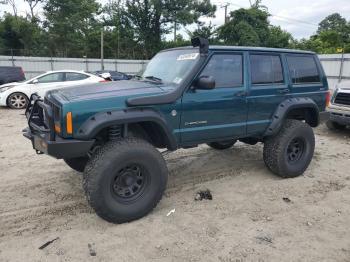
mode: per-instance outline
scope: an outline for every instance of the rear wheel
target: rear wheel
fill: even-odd
[[[88,201],[97,214],[102,218],[110,222],[117,223],[122,223],[131,221],[142,217],[149,213],[157,204],[160,200],[166,187],[168,175],[168,172],[165,161],[159,151],[146,141],[136,138],[126,138],[120,140],[108,142],[107,144],[97,150],[89,160],[84,172],[83,185]]]
[[[13,93],[8,97],[7,102],[8,106],[13,109],[23,109],[27,107],[29,101],[26,95],[22,93]]]
[[[75,170],[79,172],[84,172],[85,167],[89,159],[88,157],[77,157],[79,158],[74,158],[64,159],[64,162],[70,167]]]
[[[236,142],[236,140],[225,140],[227,141],[223,141],[208,143],[207,145],[211,147],[212,148],[219,150],[224,150],[232,147]]]
[[[326,123],[327,127],[331,130],[344,130],[346,127],[346,125],[342,125],[336,122],[329,120]]]
[[[298,176],[304,173],[311,161],[313,156],[315,145],[315,137],[312,128],[306,123],[296,120],[286,120],[280,131],[276,136],[270,137],[265,140],[263,155],[265,164],[272,172],[281,177],[290,178]]]

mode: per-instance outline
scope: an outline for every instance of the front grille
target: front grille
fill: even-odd
[[[59,107],[53,103],[48,99],[45,96],[44,102],[52,108],[53,112],[53,116],[55,121],[60,121],[61,113],[61,111],[60,107]]]
[[[338,93],[336,96],[335,100],[334,101],[335,104],[350,105],[350,93]]]

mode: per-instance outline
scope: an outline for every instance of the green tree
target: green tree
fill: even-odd
[[[48,34],[48,46],[52,53],[56,55],[71,56],[82,56],[86,54],[88,50],[89,38],[91,31],[94,31],[93,35],[95,35],[98,30],[98,22],[95,18],[99,15],[100,5],[94,0],[47,0],[44,6],[44,12],[46,19],[44,22],[44,26]]]
[[[247,9],[242,8],[231,12],[230,17],[230,21],[218,29],[218,38],[222,40],[227,44],[236,45],[248,45],[246,46],[257,45],[262,46],[266,45],[267,36],[269,35],[269,23],[268,19],[269,15],[267,11],[254,7]]]
[[[203,16],[210,16],[215,13],[216,7],[210,4],[210,0],[198,0],[194,1],[186,0],[127,0],[126,2],[125,15],[129,21],[129,24],[135,29],[134,37],[138,43],[146,50],[149,57],[150,57],[161,48],[161,43],[162,35],[169,33],[172,28],[180,26],[186,25],[198,22],[199,18]]]
[[[272,24],[269,28],[269,33],[267,38],[266,45],[268,47],[281,48],[285,48],[290,47],[290,45],[292,41],[292,35],[289,33],[283,30],[282,30],[280,26],[272,26]]]
[[[44,49],[42,38],[43,40],[43,33],[41,28],[36,24],[30,21],[23,17],[6,14],[4,18],[0,22],[0,36],[2,49],[8,50],[12,49],[15,55],[30,55],[35,54],[39,55],[43,54],[45,47]]]

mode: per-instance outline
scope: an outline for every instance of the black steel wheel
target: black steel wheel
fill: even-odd
[[[307,124],[297,120],[287,119],[278,134],[272,137],[266,138],[264,142],[264,150],[263,155],[265,164],[272,172],[281,177],[290,178],[302,175],[309,165],[313,156],[315,145],[315,137],[312,128]]]
[[[129,222],[140,218],[146,215],[153,210],[160,200],[166,187],[168,175],[166,164],[160,152],[150,144],[144,140],[137,138],[130,137],[114,141],[111,141],[95,151],[89,160],[85,168],[83,179],[83,186],[89,203],[98,215],[102,218],[110,222],[119,223]]]
[[[305,145],[305,141],[303,138],[299,137],[293,139],[292,140],[289,144],[286,150],[286,152],[288,159],[289,163],[295,163],[300,160],[304,153]]]
[[[149,182],[150,177],[146,169],[141,166],[137,164],[129,164],[118,171],[115,177],[113,182],[111,183],[112,189],[114,196],[117,200],[122,202],[135,200],[141,195]]]

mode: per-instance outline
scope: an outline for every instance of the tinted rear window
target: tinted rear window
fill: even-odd
[[[310,56],[304,55],[288,55],[287,58],[288,65],[289,67],[289,71],[292,81],[293,84],[306,83],[316,83],[320,82],[320,77],[314,57],[309,55]]]
[[[252,84],[278,84],[284,82],[282,66],[280,57],[276,55],[262,55],[250,55],[251,69]]]

